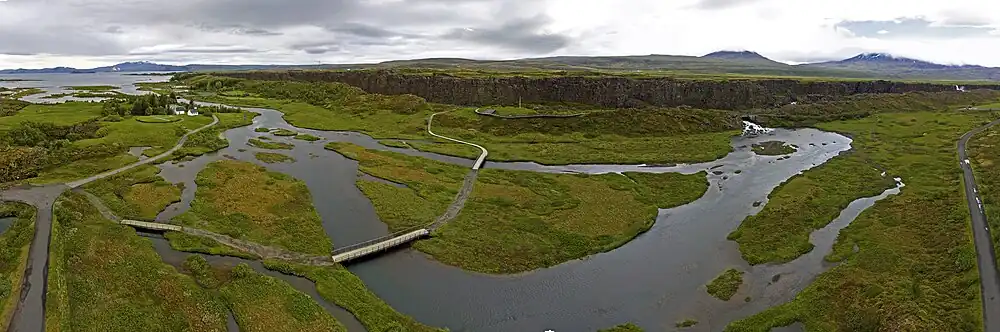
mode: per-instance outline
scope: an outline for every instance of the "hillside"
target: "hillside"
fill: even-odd
[[[584,72],[627,72],[633,75],[660,76],[681,76],[685,75],[720,76],[810,77],[856,79],[931,80],[972,81],[1000,81],[1000,68],[965,65],[946,65],[878,53],[865,53],[845,60],[796,65],[791,65],[775,61],[751,51],[718,51],[699,57],[655,54],[634,56],[561,56],[507,60],[480,60],[457,58],[434,58],[390,61],[378,63],[359,64],[277,65],[218,65],[196,64],[180,66],[158,64],[147,62],[128,62],[112,66],[84,69],[61,67],[41,69],[24,69],[0,70],[1,74],[122,72],[184,71],[189,72],[256,70],[330,69],[394,69],[409,68],[470,71],[503,71],[528,72],[551,71]]]

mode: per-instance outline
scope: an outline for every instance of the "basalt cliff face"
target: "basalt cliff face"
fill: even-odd
[[[524,103],[548,103],[557,102],[585,104],[611,108],[625,108],[651,106],[671,107],[682,106],[710,109],[739,110],[774,107],[795,102],[817,102],[855,94],[869,94],[955,91],[955,85],[882,81],[804,81],[788,79],[769,79],[691,80],[667,78],[587,77],[557,77],[539,78],[517,77],[491,77],[463,78],[446,75],[428,75],[404,74],[388,71],[260,71],[256,72],[223,72],[215,75],[260,80],[287,80],[313,82],[339,82],[358,87],[370,93],[389,94],[414,94],[432,102],[471,106],[494,105],[515,105],[520,101]],[[1000,90],[1000,85],[966,86],[968,90],[981,88]]]

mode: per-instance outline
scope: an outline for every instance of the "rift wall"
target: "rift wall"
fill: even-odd
[[[433,75],[402,74],[390,71],[286,71],[224,72],[216,75],[242,78],[268,80],[288,80],[312,82],[339,82],[358,87],[370,93],[389,94],[414,94],[432,102],[462,105],[515,105],[520,101],[527,103],[545,103],[560,102],[586,104],[612,108],[625,108],[649,106],[673,107],[687,105],[695,108],[737,110],[774,107],[788,104],[794,101],[813,102],[858,94],[870,94],[955,91],[954,85],[881,81],[804,81],[788,79],[770,79],[690,80],[666,78],[584,77],[559,77],[541,78],[507,77],[462,78],[439,74]],[[967,86],[970,89],[983,88],[998,90],[1000,86],[995,85]]]

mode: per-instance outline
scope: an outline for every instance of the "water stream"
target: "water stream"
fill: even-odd
[[[856,200],[843,210],[839,217],[809,237],[816,249],[787,264],[749,266],[740,256],[736,243],[725,238],[745,217],[759,212],[771,191],[781,183],[850,149],[850,138],[813,129],[774,129],[745,125],[756,137],[734,137],[731,142],[734,151],[721,159],[705,163],[666,166],[648,165],[577,165],[549,166],[523,162],[512,163],[488,162],[486,168],[563,173],[677,172],[687,174],[708,171],[709,190],[699,199],[686,205],[660,211],[653,228],[624,246],[605,253],[522,274],[497,276],[474,273],[436,262],[424,254],[411,249],[397,250],[347,266],[375,293],[399,311],[429,325],[447,327],[454,331],[590,331],[631,321],[649,330],[673,330],[675,322],[693,317],[700,322],[693,330],[720,331],[727,323],[789,300],[831,265],[821,259],[829,252],[838,233],[874,202],[899,192],[902,183],[878,196]],[[166,208],[156,219],[166,221],[189,210],[197,188],[194,178],[208,163],[225,158],[247,161],[302,179],[308,186],[326,232],[336,245],[350,245],[387,234],[387,227],[378,218],[370,201],[354,185],[359,176],[356,162],[322,148],[329,141],[350,142],[368,148],[393,151],[471,167],[473,160],[380,145],[375,139],[360,133],[306,130],[289,125],[276,110],[249,109],[260,114],[250,126],[228,130],[224,134],[231,144],[229,148],[185,162],[161,164],[161,176],[171,183],[185,183],[181,201]],[[324,138],[317,142],[298,141],[288,137],[272,137],[276,141],[294,144],[293,151],[268,151],[247,146],[247,139],[272,135],[253,132],[259,127],[288,129]],[[724,302],[707,295],[704,285],[730,266],[745,271],[745,283],[732,301]],[[246,262],[262,273],[281,278],[312,297],[320,299],[311,281],[263,269],[259,263],[224,257],[206,257],[211,263],[230,264]],[[788,157],[754,155],[749,146],[766,141],[782,141],[800,147]],[[256,160],[252,153],[264,151],[283,153],[295,158],[296,162],[268,164]],[[173,252],[163,239],[152,239],[166,262],[177,266],[188,253]],[[365,329],[345,310],[318,300],[352,331]]]
[[[441,264],[412,249],[399,250],[348,266],[369,288],[396,309],[430,325],[449,327],[454,331],[544,331],[586,331],[632,321],[651,330],[673,329],[675,322],[692,317],[701,321],[697,329],[717,330],[729,322],[789,300],[826,267],[821,261],[839,230],[866,207],[892,192],[852,203],[835,222],[814,234],[817,250],[790,263],[773,266],[749,266],[740,256],[735,243],[725,238],[745,217],[761,210],[769,192],[788,178],[821,164],[850,148],[850,138],[813,129],[773,129],[752,137],[732,138],[733,153],[713,162],[666,166],[634,165],[577,165],[549,166],[525,162],[508,163],[488,162],[487,168],[563,173],[677,172],[687,174],[708,171],[709,190],[698,200],[677,208],[661,210],[652,229],[619,249],[541,270],[510,276],[484,275]],[[251,126],[226,131],[231,147],[186,163],[161,165],[168,182],[185,182],[184,200],[165,212],[175,215],[185,210],[196,188],[192,179],[208,162],[225,157],[252,162],[303,180],[308,185],[328,235],[339,245],[351,244],[388,234],[369,201],[356,187],[357,163],[322,148],[326,142],[340,141],[468,166],[471,160],[400,148],[385,147],[367,135],[350,132],[326,132],[297,128],[284,121],[280,112],[264,109],[249,109],[260,114]],[[294,150],[280,151],[297,159],[290,163],[266,164],[253,159],[253,152],[264,151],[246,145],[247,138],[271,135],[253,132],[258,127],[288,129],[324,138],[318,142],[305,142],[286,137],[271,138],[295,145]],[[730,266],[746,271],[747,282],[733,301],[723,302],[707,295],[703,285]],[[801,148],[790,156],[760,156],[750,151],[752,144],[775,140],[793,144]],[[780,273],[779,282],[770,282]]]

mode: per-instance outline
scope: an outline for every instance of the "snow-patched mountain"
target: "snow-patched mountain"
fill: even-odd
[[[922,60],[898,56],[886,53],[862,53],[848,59],[800,65],[805,68],[839,69],[874,73],[890,78],[918,78],[956,80],[1000,80],[1000,68],[994,68],[975,65],[956,65],[940,64]]]

